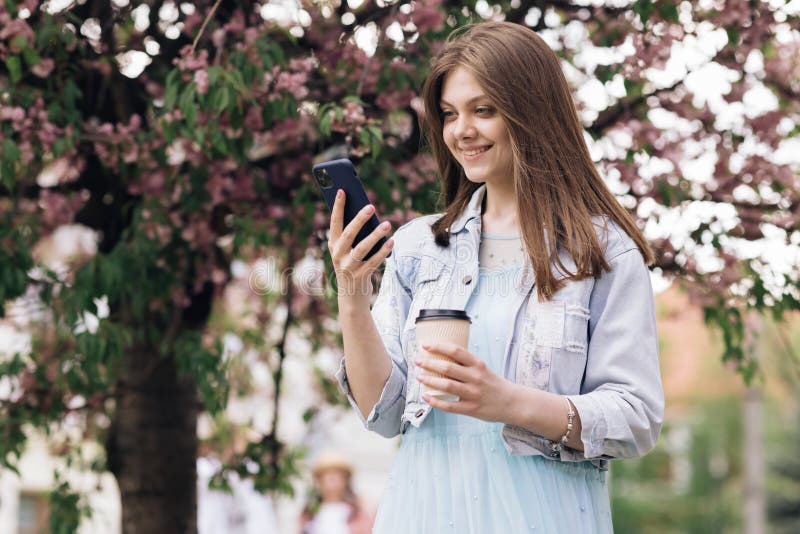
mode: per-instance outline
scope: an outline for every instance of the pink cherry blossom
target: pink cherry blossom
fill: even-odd
[[[207,70],[201,70],[203,69],[194,71],[194,78],[193,78],[197,88],[197,92],[202,95],[207,93],[208,89],[209,82]]]

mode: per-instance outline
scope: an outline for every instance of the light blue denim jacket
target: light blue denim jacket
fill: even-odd
[[[507,335],[504,377],[516,383],[567,396],[578,411],[582,425],[583,452],[569,448],[553,453],[550,441],[523,428],[506,424],[501,433],[507,451],[515,455],[542,455],[555,460],[570,461],[591,460],[594,465],[605,470],[609,459],[641,457],[654,447],[662,424],[664,401],[658,358],[658,347],[653,294],[648,270],[634,241],[607,216],[593,219],[612,271],[585,280],[570,281],[547,302],[538,302],[529,260],[514,288],[509,288],[514,320]],[[336,378],[366,428],[389,438],[403,432],[411,425],[418,428],[432,408],[421,399],[414,361],[416,351],[415,320],[421,308],[447,308],[464,310],[478,277],[478,252],[481,228],[481,207],[486,185],[474,192],[468,206],[450,228],[451,240],[449,248],[436,246],[430,227],[442,214],[422,216],[399,228],[394,234],[395,248],[387,259],[383,279],[371,314],[392,361],[392,370],[379,399],[367,417],[363,417],[352,396],[342,359]],[[559,257],[566,268],[574,273],[575,265],[570,255],[562,250]],[[566,277],[553,266],[557,278]]]

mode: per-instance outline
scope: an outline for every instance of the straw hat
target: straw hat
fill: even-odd
[[[352,476],[353,468],[352,464],[339,453],[328,449],[327,451],[323,451],[317,455],[312,466],[312,473],[314,477],[318,477],[322,472],[333,469],[337,469],[345,472],[348,477]]]

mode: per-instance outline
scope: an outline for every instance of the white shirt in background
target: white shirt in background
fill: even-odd
[[[322,503],[317,514],[309,526],[308,534],[349,534],[349,529],[347,523],[348,518],[351,512],[351,507],[346,503],[343,502],[339,503]]]

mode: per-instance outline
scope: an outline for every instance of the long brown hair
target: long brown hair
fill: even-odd
[[[654,262],[652,250],[631,217],[603,182],[590,156],[568,85],[557,56],[533,30],[515,23],[488,21],[466,25],[452,32],[433,61],[422,91],[425,111],[421,126],[439,171],[441,187],[438,201],[446,213],[431,226],[439,246],[449,246],[449,227],[464,210],[473,194],[482,184],[470,182],[443,140],[443,122],[440,105],[442,86],[446,75],[458,67],[467,69],[491,99],[509,129],[513,159],[513,178],[522,235],[533,267],[539,300],[547,300],[567,282],[556,278],[550,268],[552,261],[569,279],[578,280],[599,275],[601,270],[610,271],[591,219],[593,215],[606,215],[621,226],[635,242],[648,265]],[[558,256],[558,247],[572,254],[577,272],[569,273]]]

